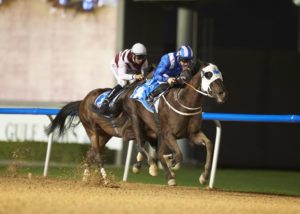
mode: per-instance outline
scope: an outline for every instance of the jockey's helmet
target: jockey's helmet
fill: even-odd
[[[193,52],[191,47],[187,45],[183,45],[179,48],[178,52],[179,60],[192,60],[193,56]]]
[[[131,52],[137,56],[141,56],[139,55],[145,56],[147,55],[147,51],[145,46],[144,45],[140,43],[137,43],[133,45],[131,49]]]

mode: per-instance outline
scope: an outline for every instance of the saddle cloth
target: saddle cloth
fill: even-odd
[[[94,103],[97,108],[100,108],[103,102],[108,95],[111,90],[107,90],[109,91],[106,91],[100,94],[96,99]]]
[[[153,104],[150,104],[146,101],[147,95],[145,87],[147,87],[144,85],[140,85],[136,87],[134,91],[130,97],[132,99],[134,99],[140,102],[144,107],[144,108],[148,110],[149,112],[154,113],[154,108],[158,113],[158,108],[159,100],[161,99],[156,99]],[[105,100],[111,90],[109,90],[102,93],[96,98],[94,103],[96,107],[100,109],[104,100]],[[119,97],[117,95],[113,100],[113,101]],[[160,97],[159,95],[158,97]]]
[[[147,84],[142,84],[144,85],[138,85],[135,89],[130,97],[132,99],[134,99],[140,102],[149,112],[154,113],[154,109],[157,113],[158,112],[158,108],[159,100],[161,99],[156,99],[153,104],[150,104],[146,101],[148,92],[147,94],[148,87],[147,89]],[[159,95],[158,97],[160,97]]]

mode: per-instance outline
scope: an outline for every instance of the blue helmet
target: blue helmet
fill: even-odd
[[[193,52],[191,47],[187,45],[183,45],[183,47],[182,45],[178,51],[179,58],[180,60],[182,59],[191,60],[193,57]]]

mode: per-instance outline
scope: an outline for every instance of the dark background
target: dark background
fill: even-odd
[[[148,49],[150,62],[158,63],[160,58],[164,53],[176,50],[177,7],[184,7],[189,8],[198,13],[198,19],[197,58],[215,63],[223,73],[224,82],[229,92],[229,98],[226,104],[216,105],[210,100],[206,99],[205,112],[245,113],[262,114],[300,114],[300,55],[297,50],[299,10],[290,0],[279,0],[273,1],[269,0],[257,1],[235,0],[171,1],[136,1],[128,0],[125,4],[125,20],[124,47],[129,48],[136,42],[143,42]],[[300,170],[300,124],[275,123],[222,122],[222,137],[219,160],[219,166],[226,167],[295,169]],[[191,148],[188,159],[202,162],[205,157],[205,151],[202,147]],[[203,129],[214,142],[215,129],[213,122],[205,120]]]

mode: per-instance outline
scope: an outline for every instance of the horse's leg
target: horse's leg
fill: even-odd
[[[91,146],[87,153],[84,163],[84,171],[82,180],[85,182],[86,182],[89,180],[90,174],[91,176],[90,169],[91,165],[95,162],[96,156],[98,152],[98,147],[97,134],[93,131],[89,130],[86,128],[87,135],[89,136],[91,142]]]
[[[146,157],[149,164],[150,157],[148,153],[145,149],[144,147],[145,145],[145,138],[144,134],[145,132],[144,128],[144,124],[140,118],[139,119],[136,107],[136,106],[133,100],[129,100],[127,104],[128,106],[127,110],[126,110],[130,116],[132,121],[132,126],[134,133],[136,145],[138,153],[137,158],[137,163],[134,164],[132,169],[134,173],[138,173],[140,170],[143,159]]]
[[[106,179],[106,173],[104,167],[102,156],[103,156],[104,148],[106,143],[109,139],[111,137],[106,134],[101,132],[101,130],[95,128],[89,129],[85,127],[91,142],[91,147],[87,153],[87,156],[84,165],[83,181],[87,182],[91,174],[90,172],[90,168],[92,164],[92,163],[96,163],[99,169],[101,175],[104,180],[104,184],[108,183]]]
[[[145,147],[145,140],[142,144],[140,148],[138,144],[137,143],[137,148],[139,152],[138,151],[137,158],[136,156],[137,161],[133,166],[133,173],[137,174],[138,173],[139,173],[144,159],[147,158],[149,166],[149,174],[152,176],[157,176],[158,174],[157,160],[156,156],[157,150],[157,143],[156,139],[148,139],[148,141],[151,146],[154,150],[155,151],[153,156],[149,153],[151,152],[147,152],[144,147]]]
[[[151,148],[150,147],[148,148],[153,150],[152,151],[154,152],[150,152],[149,150],[149,156],[148,160],[149,168],[149,174],[152,176],[157,176],[158,174],[157,157],[157,140],[155,139],[148,139],[149,145],[150,143]]]
[[[204,172],[200,175],[199,180],[199,181],[201,184],[205,184],[207,181],[210,175],[210,172],[212,164],[213,146],[213,145],[210,139],[208,139],[206,135],[202,132],[201,131],[190,137],[191,142],[197,145],[202,145],[206,146],[206,160],[204,168]]]
[[[110,138],[111,137],[105,134],[101,135],[102,134],[98,134],[98,153],[99,157],[97,158],[97,162],[99,170],[104,182],[104,185],[106,185],[110,182],[107,179],[107,174],[104,168],[103,156],[105,148],[105,144],[107,143]]]
[[[165,176],[168,182],[168,185],[171,186],[175,186],[176,184],[175,174],[171,169],[171,165],[169,159],[169,155],[166,155],[166,151],[169,151],[170,149],[165,142],[164,138],[162,137],[161,136],[161,141],[162,141],[159,147],[159,158],[162,166],[164,170]]]
[[[142,164],[143,160],[146,158],[147,158],[149,165],[153,162],[148,152],[146,151],[145,146],[145,140],[140,140],[142,141],[136,140],[136,147],[138,152],[137,157],[136,156],[137,161],[133,166],[133,173],[137,174],[138,172],[139,174]]]

